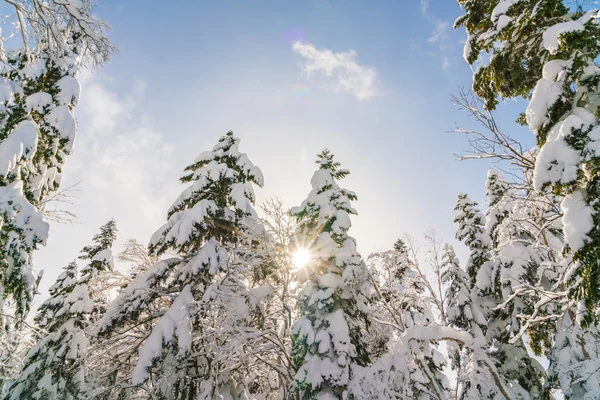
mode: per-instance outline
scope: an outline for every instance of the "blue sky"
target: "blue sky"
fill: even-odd
[[[77,225],[53,225],[48,246],[36,254],[37,269],[45,269],[43,290],[50,286],[62,268],[78,254],[105,221],[114,216],[120,228],[119,243],[130,237],[145,242],[164,221],[167,208],[184,187],[176,182],[184,167],[201,151],[212,148],[219,136],[232,129],[242,139],[241,148],[265,173],[265,189],[257,191],[259,200],[276,194],[294,207],[309,193],[315,154],[327,146],[352,173],[342,184],[359,195],[352,233],[363,253],[388,248],[405,231],[420,239],[424,231],[434,226],[440,236],[454,244],[453,208],[457,193],[466,192],[481,200],[488,164],[456,161],[455,154],[467,148],[464,138],[446,132],[455,125],[474,126],[451,104],[450,97],[461,86],[470,87],[472,72],[461,56],[465,31],[452,31],[452,24],[462,11],[454,2],[316,0],[312,1],[182,1],[102,0],[96,13],[111,24],[110,38],[121,50],[102,71],[82,76],[82,100],[76,111],[79,130],[74,154],[69,159],[64,178],[65,186],[81,181],[73,211],[80,217]],[[293,42],[300,39],[320,56],[349,59],[350,78],[376,73],[375,83],[360,87],[363,93],[376,94],[359,100],[356,89],[340,90],[340,75],[325,76],[318,70],[308,77],[305,68],[313,62],[292,49]],[[507,130],[524,131],[514,123],[518,107],[511,105],[500,110],[499,120]],[[337,54],[355,51],[354,58]]]

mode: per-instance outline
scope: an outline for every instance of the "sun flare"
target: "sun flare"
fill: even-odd
[[[299,249],[294,252],[293,257],[293,265],[294,269],[299,270],[306,266],[306,265],[309,261],[311,257],[309,251],[305,249]]]

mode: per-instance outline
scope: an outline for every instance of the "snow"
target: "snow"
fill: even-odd
[[[584,197],[584,191],[579,189],[564,198],[561,204],[564,214],[563,219],[565,239],[573,251],[577,251],[581,249],[589,239],[587,235],[594,227],[593,217],[594,211],[592,207],[586,204]]]
[[[0,175],[6,176],[15,169],[22,159],[31,160],[36,153],[39,131],[38,127],[32,119],[26,119],[18,124],[10,135],[0,143]]]
[[[577,20],[573,21],[562,22],[554,25],[545,30],[543,34],[543,39],[542,46],[552,54],[556,54],[560,45],[560,36],[572,32],[579,32],[585,30],[585,24],[591,20],[598,17],[598,10],[590,10]]]
[[[65,300],[66,304],[69,305],[68,312],[77,314],[78,313],[90,313],[93,308],[93,304],[89,297],[89,290],[87,284],[80,284],[75,286],[71,292],[67,296]]]
[[[211,200],[203,199],[198,202],[190,209],[172,214],[167,223],[165,224],[154,233],[150,241],[150,246],[155,246],[162,242],[168,243],[173,242],[177,246],[181,246],[188,242],[193,234],[197,231],[198,227],[204,226],[205,219],[211,216],[219,209],[215,202]]]
[[[119,295],[111,304],[100,322],[100,332],[105,332],[115,323],[120,321],[130,313],[144,309],[153,298],[155,292],[153,288],[155,288],[160,280],[172,269],[176,267],[182,261],[176,257],[159,261],[152,265],[144,272],[138,275]]]
[[[180,264],[178,276],[181,281],[186,281],[197,274],[201,271],[206,271],[211,275],[215,275],[221,268],[225,266],[225,263],[228,258],[225,249],[220,246],[216,239],[212,237],[201,247],[197,254],[192,257],[188,262]]]
[[[326,288],[331,288],[335,289],[340,284],[342,280],[341,276],[335,273],[327,273],[319,277],[318,281],[320,286]]]
[[[49,229],[49,225],[44,219],[37,209],[24,197],[23,190],[23,185],[21,181],[15,181],[6,186],[0,187],[0,212],[4,213],[5,223],[8,216],[10,221],[23,229],[22,236],[24,236],[20,246],[27,248],[32,248],[37,241],[43,243],[47,240]]]
[[[112,267],[114,264],[114,259],[112,250],[109,248],[102,250],[92,257],[91,261],[98,261],[103,262],[108,264]]]
[[[595,120],[594,115],[588,111],[582,108],[576,108],[568,117],[553,127],[548,137],[548,141],[542,148],[537,158],[534,173],[534,185],[537,189],[541,189],[545,183],[570,183],[576,181],[581,159],[580,152],[568,145],[565,139],[571,135],[573,131],[583,129]]]
[[[67,105],[62,105],[53,109],[46,115],[45,120],[50,126],[57,130],[61,137],[68,139],[67,143],[64,148],[64,151],[68,154],[72,151],[74,144],[76,132],[76,122],[71,111]]]
[[[242,212],[247,213],[251,205],[246,198],[245,193],[245,188],[244,183],[239,182],[232,185],[231,188],[230,194],[229,196],[235,208],[242,211]]]
[[[501,15],[498,19],[497,25],[496,28],[499,32],[500,31],[510,24],[513,20],[512,18],[505,15]]]
[[[28,78],[32,80],[36,79],[42,75],[46,73],[46,60],[40,57],[38,57],[32,61],[25,66],[22,70],[23,74]]]
[[[13,104],[16,94],[22,95],[23,91],[17,82],[12,81],[7,79],[3,77],[0,77],[0,111],[6,111],[6,105]]]
[[[159,357],[162,353],[163,345],[168,344],[177,336],[179,354],[182,355],[189,350],[191,343],[190,321],[188,309],[189,305],[193,302],[190,285],[186,285],[168,310],[161,318],[156,325],[140,350],[138,362],[133,372],[132,382],[137,385],[142,384],[149,376],[148,368],[150,368],[155,358]]]
[[[553,60],[544,65],[542,77],[536,85],[526,111],[526,119],[529,127],[533,132],[540,128],[547,120],[548,109],[560,99],[563,93],[563,87],[565,76],[564,71],[572,65],[571,61]]]
[[[314,174],[311,180],[311,185],[315,191],[321,191],[327,187],[332,185],[333,181],[333,178],[331,174],[328,170],[320,169],[314,172]]]
[[[349,360],[347,358],[350,354],[350,343],[349,328],[346,319],[345,313],[342,309],[338,309],[323,318],[328,322],[328,326],[327,330],[331,338],[331,341],[338,357],[338,364],[346,366]]]
[[[35,111],[39,113],[43,113],[45,108],[52,105],[52,97],[49,93],[43,92],[38,92],[28,96],[25,101],[25,108],[27,112]]]
[[[310,345],[315,342],[315,336],[313,328],[311,322],[306,318],[300,318],[294,323],[293,328],[293,333],[301,339],[306,338],[306,343]]]
[[[59,105],[76,105],[79,101],[81,89],[80,83],[78,81],[74,76],[66,75],[55,84],[58,88],[58,92],[55,98],[58,102]]]
[[[492,11],[491,16],[492,21],[495,21],[506,14],[512,6],[524,0],[501,0]]]

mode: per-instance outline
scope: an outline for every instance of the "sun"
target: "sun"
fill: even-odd
[[[306,265],[310,260],[311,257],[309,251],[305,249],[297,249],[293,254],[293,261],[292,259],[294,269],[299,270],[306,266]]]

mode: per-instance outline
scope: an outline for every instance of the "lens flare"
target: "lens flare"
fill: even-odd
[[[297,270],[304,268],[308,263],[309,262],[311,257],[309,252],[305,249],[299,249],[294,252],[293,257],[293,267]]]

